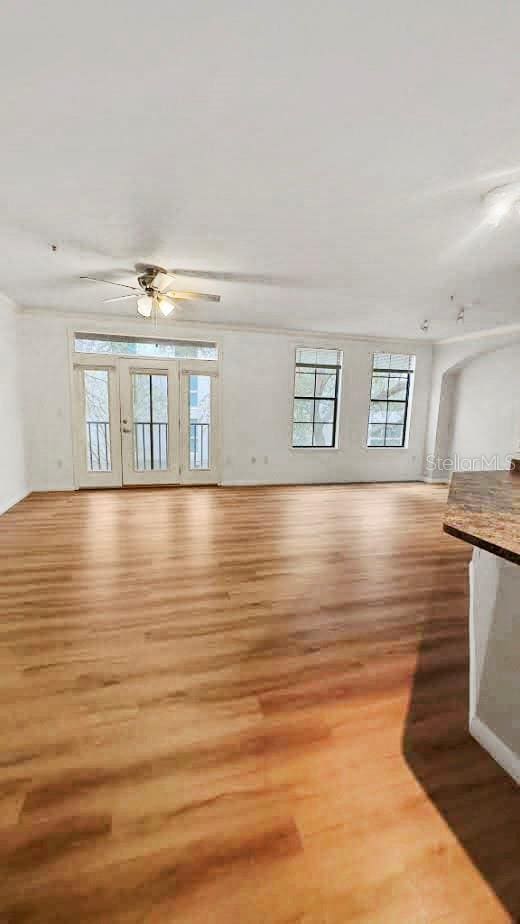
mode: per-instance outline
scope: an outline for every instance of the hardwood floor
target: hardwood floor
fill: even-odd
[[[470,548],[441,532],[445,489],[421,485],[370,485],[227,489],[164,489],[32,495],[0,519],[0,709],[2,721],[0,767],[0,918],[2,924],[326,924],[480,924],[520,920],[520,811],[518,789],[467,734],[467,572]]]

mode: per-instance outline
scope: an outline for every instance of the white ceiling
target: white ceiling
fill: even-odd
[[[435,339],[461,333],[454,320],[461,302],[480,301],[466,312],[466,331],[520,321],[520,216],[511,216],[497,229],[477,230],[482,217],[481,194],[498,183],[520,178],[519,56],[520,6],[511,0],[403,0],[350,3],[340,0],[203,0],[102,0],[88,2],[4,0],[0,16],[0,289],[25,307],[102,313],[105,317],[134,313],[133,301],[106,305],[101,300],[117,291],[78,280],[82,272],[128,279],[122,270],[140,260],[215,271],[288,275],[306,284],[281,286],[205,281],[199,288],[222,293],[221,304],[190,303],[179,314],[184,319],[414,337],[424,317],[432,318],[429,335]],[[195,288],[194,280],[182,279],[184,287]]]

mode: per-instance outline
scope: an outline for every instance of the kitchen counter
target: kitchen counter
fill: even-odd
[[[454,536],[516,564],[520,564],[520,471],[502,471],[459,473],[453,474],[450,486],[447,509],[444,520],[444,530]]]

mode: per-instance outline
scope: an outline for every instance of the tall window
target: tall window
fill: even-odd
[[[369,413],[367,447],[405,447],[412,379],[415,367],[415,356],[399,354],[377,353],[373,356],[370,409]]]
[[[334,447],[336,443],[337,423],[337,412],[342,356],[342,351],[319,349],[296,349],[292,435],[292,445],[299,448]]]

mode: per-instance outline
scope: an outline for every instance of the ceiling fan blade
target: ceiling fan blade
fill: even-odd
[[[162,298],[168,298],[174,300],[204,300],[214,302],[221,302],[221,296],[214,294],[185,291],[171,291],[159,293]]]
[[[265,274],[256,274],[236,272],[229,272],[206,270],[192,270],[184,268],[175,268],[167,272],[176,276],[181,276],[225,282],[233,282],[249,284],[261,284],[277,286],[301,286],[307,284],[303,278],[285,275]]]
[[[94,277],[86,276],[80,276],[79,279],[86,280],[106,284],[127,288],[137,292],[141,291],[139,288],[121,283],[115,282],[108,280]]]
[[[104,304],[105,303],[115,302],[132,298],[138,298],[138,292],[105,299],[103,299]]]
[[[175,277],[165,271],[160,270],[155,274],[153,281],[153,287],[162,294],[166,294],[171,287],[176,285],[177,281]]]

